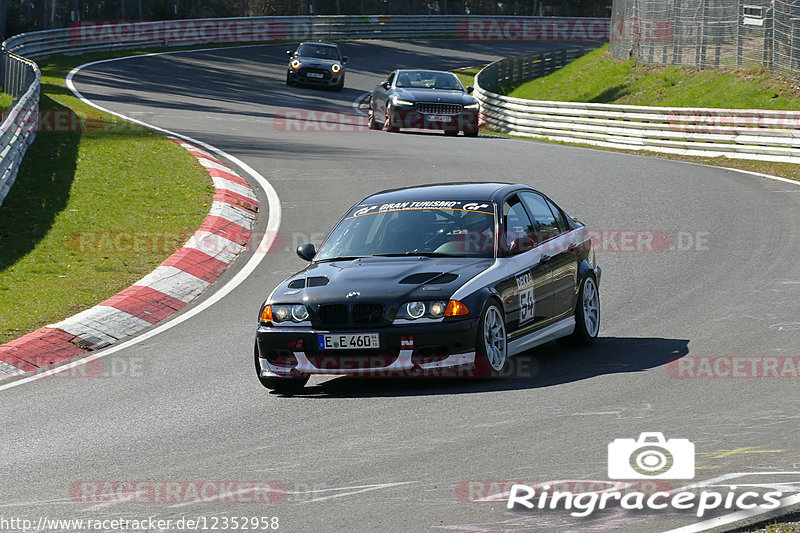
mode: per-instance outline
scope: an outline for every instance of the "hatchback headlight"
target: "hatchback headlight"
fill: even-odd
[[[337,64],[333,64],[331,67],[331,69],[333,73],[337,73],[340,72],[341,68],[341,65]]]
[[[299,60],[295,59],[293,60],[292,60],[290,64],[291,68],[296,69],[298,69],[301,65],[302,64]]]

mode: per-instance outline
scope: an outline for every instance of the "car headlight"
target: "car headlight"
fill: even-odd
[[[423,316],[425,312],[426,308],[425,304],[422,302],[411,302],[406,304],[406,311],[409,317],[413,319],[417,319]]]
[[[309,315],[307,307],[301,304],[290,304],[288,305],[267,305],[262,310],[260,318],[260,322],[271,322],[277,324],[289,321],[299,323],[308,319]]]
[[[296,69],[300,67],[302,63],[299,60],[295,59],[293,60],[292,60],[290,64],[291,68]]]
[[[479,109],[479,103],[477,102],[474,103],[466,105],[463,107],[464,109],[473,110]]]
[[[395,106],[413,106],[414,102],[402,99],[397,96],[393,96],[392,100],[392,104]]]
[[[337,73],[340,72],[341,68],[341,65],[337,64],[333,64],[331,67],[331,69],[333,73]]]
[[[414,320],[425,317],[425,318],[436,319],[447,316],[448,302],[442,301],[427,302],[417,301],[413,301],[402,304],[395,318],[409,320]]]

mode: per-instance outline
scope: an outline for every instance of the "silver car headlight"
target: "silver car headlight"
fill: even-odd
[[[392,99],[392,105],[402,107],[414,106],[414,102],[402,99],[397,96],[393,96]]]
[[[466,105],[462,108],[469,110],[475,110],[479,109],[479,104],[478,102],[474,102],[476,103]]]

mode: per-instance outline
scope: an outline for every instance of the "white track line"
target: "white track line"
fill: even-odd
[[[72,79],[81,69],[99,64],[135,58],[226,49],[227,47],[162,52],[129,56],[90,62],[74,68],[67,76],[65,82],[67,87],[83,102],[101,111],[167,135],[182,139],[229,160],[249,175],[261,186],[267,197],[269,212],[266,231],[256,250],[268,250],[277,236],[281,220],[281,207],[279,197],[270,183],[260,174],[241,160],[205,142],[146,123],[107,109],[90,101],[77,90]],[[44,373],[38,374],[0,386],[0,391],[26,384],[39,379],[77,367],[107,356],[139,343],[176,326],[202,312],[220,300],[245,281],[267,255],[263,253],[255,253],[250,259],[233,277],[205,301],[184,313],[139,336]],[[264,45],[247,45],[242,48]]]
[[[800,494],[796,494],[780,500],[780,505],[777,509],[765,510],[757,508],[742,510],[718,517],[713,518],[694,524],[669,530],[661,533],[697,533],[724,526],[733,524],[742,520],[760,515],[769,515],[770,520],[778,520],[780,517],[780,510],[800,503]]]

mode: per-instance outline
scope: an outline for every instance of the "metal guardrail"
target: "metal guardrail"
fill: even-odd
[[[14,97],[15,101],[8,112],[4,113],[0,130],[0,206],[15,180],[22,160],[28,146],[34,141],[38,114],[40,87],[40,71],[34,62],[4,50],[0,62],[0,77],[4,91]]]
[[[735,158],[794,163],[800,163],[800,112],[784,111],[711,109],[707,108],[676,108],[528,100],[503,96],[494,92],[504,85],[521,83],[549,73],[587,52],[587,47],[560,51],[542,52],[521,57],[504,59],[487,66],[477,74],[475,94],[480,102],[483,122],[491,129],[499,132],[569,142],[575,142],[607,147],[661,152],[697,156]]]
[[[67,28],[33,32],[10,37],[2,45],[3,59],[0,68],[5,91],[19,98],[2,127],[0,142],[0,205],[14,180],[22,157],[35,136],[40,74],[34,63],[21,57],[38,58],[59,54],[80,54],[89,52],[165,46],[179,46],[203,44],[266,42],[326,39],[391,39],[458,38],[469,40],[522,39],[533,40],[604,40],[608,34],[608,19],[535,17],[495,17],[374,15],[370,16],[309,16],[202,19],[121,23],[83,23]]]

